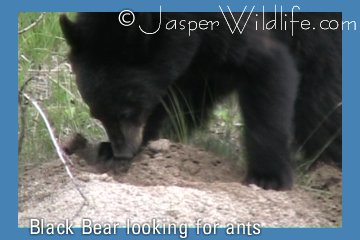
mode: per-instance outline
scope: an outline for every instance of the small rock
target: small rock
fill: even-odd
[[[112,181],[112,177],[110,176],[109,176],[103,180],[106,182],[111,182]]]
[[[164,157],[163,156],[163,154],[162,153],[158,153],[154,155],[154,157],[155,159],[160,158]]]
[[[170,146],[170,141],[166,139],[160,139],[156,141],[151,141],[148,145],[148,149],[154,152],[165,152],[169,150]]]
[[[82,159],[79,159],[78,163],[81,167],[85,167],[87,165],[86,160]]]
[[[106,173],[104,173],[100,175],[99,178],[100,180],[104,181],[108,178],[108,174]]]
[[[85,182],[89,182],[90,181],[90,177],[87,175],[81,175],[77,177],[77,179],[82,181]]]

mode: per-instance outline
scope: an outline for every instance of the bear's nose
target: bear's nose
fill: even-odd
[[[123,160],[130,160],[134,157],[134,153],[129,149],[126,147],[120,148],[120,149],[117,147],[112,145],[113,154],[116,159]]]

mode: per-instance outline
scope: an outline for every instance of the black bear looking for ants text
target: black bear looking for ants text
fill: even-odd
[[[248,169],[244,183],[254,183],[265,189],[287,190],[293,186],[293,157],[296,149],[301,149],[306,158],[316,157],[323,160],[331,160],[341,167],[342,157],[342,139],[341,135],[342,117],[342,54],[341,13],[294,13],[294,22],[290,22],[292,13],[257,13],[244,13],[237,29],[233,31],[241,13],[218,13],[134,13],[135,21],[130,27],[119,24],[119,13],[78,13],[76,20],[71,22],[64,14],[60,18],[60,24],[64,35],[70,47],[69,58],[76,76],[77,86],[93,117],[99,119],[105,127],[109,140],[102,151],[118,160],[130,160],[139,151],[140,147],[156,137],[163,122],[168,116],[164,104],[171,104],[171,94],[178,94],[189,128],[200,125],[206,121],[207,115],[216,101],[233,92],[237,93],[245,122]],[[336,30],[329,29],[329,21],[339,23],[340,28]],[[270,30],[263,30],[262,22],[276,25]]]

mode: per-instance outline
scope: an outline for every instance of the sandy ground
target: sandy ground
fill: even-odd
[[[60,160],[55,160],[26,170],[19,176],[18,195],[18,227],[30,227],[30,219],[44,219],[45,223],[61,223],[67,219],[76,226],[81,226],[82,219],[91,219],[93,223],[116,223],[124,227],[128,218],[131,223],[150,223],[154,219],[161,224],[174,223],[178,226],[185,223],[189,226],[194,226],[197,219],[201,219],[202,223],[219,223],[219,226],[224,226],[228,223],[259,223],[261,227],[342,227],[342,175],[340,170],[328,165],[322,165],[305,177],[306,186],[298,185],[290,192],[265,191],[253,185],[245,186],[240,183],[244,173],[233,161],[222,158],[201,150],[162,139],[152,143],[128,165],[110,163],[105,167],[92,164],[90,157],[82,153],[72,156],[73,165],[71,169],[76,181],[87,200],[83,199],[68,176]]]

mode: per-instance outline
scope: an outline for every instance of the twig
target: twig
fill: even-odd
[[[334,113],[337,109],[338,108],[342,106],[342,102],[340,102],[328,113],[316,127],[307,137],[303,142],[298,149],[297,148],[296,154],[300,154],[305,146],[308,142],[320,128],[330,116],[330,115]],[[318,158],[320,156],[319,154]]]
[[[20,128],[20,132],[18,138],[18,155],[20,155],[22,149],[22,145],[25,135],[25,123],[26,125],[25,118],[25,114],[26,108],[23,103],[22,100],[22,98],[19,92],[18,97],[18,104],[20,108],[20,119],[21,123]]]
[[[65,154],[59,145],[55,137],[54,131],[53,130],[44,111],[43,111],[39,105],[36,100],[33,99],[25,93],[20,93],[18,94],[22,94],[28,101],[30,101],[40,114],[44,121],[50,135],[50,137],[56,149],[56,151],[64,166],[68,174],[75,186],[75,187],[80,194],[84,199],[87,203],[89,201],[88,200],[85,196],[80,189],[73,176],[68,166],[67,162],[64,158],[65,155],[67,159],[70,163],[70,160]]]
[[[21,85],[19,92],[20,90],[20,93],[24,92],[25,88],[30,81],[35,79],[37,77],[33,76],[29,78]]]
[[[46,12],[45,12],[41,13],[41,14],[37,20],[25,28],[19,31],[18,30],[18,34],[20,34],[24,33],[37,25],[42,19],[46,14]]]
[[[20,128],[20,132],[18,138],[18,155],[21,153],[23,141],[25,137],[25,133],[26,117],[25,119],[26,108],[23,102],[23,100],[21,94],[24,90],[27,85],[31,80],[35,79],[35,77],[31,77],[25,81],[20,88],[18,96],[18,104],[20,108],[20,119],[21,123]]]
[[[317,193],[331,195],[332,193],[326,190],[315,189],[315,188],[307,186],[298,186],[301,188],[305,190],[311,191]]]

